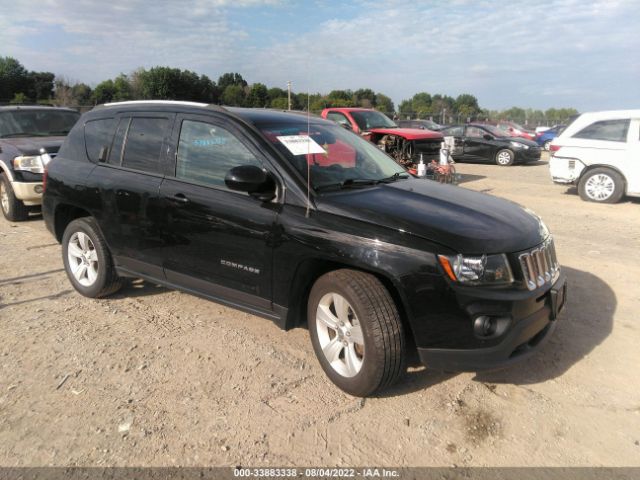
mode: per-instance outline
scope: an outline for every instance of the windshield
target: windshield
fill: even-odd
[[[364,131],[375,128],[397,128],[397,125],[385,115],[377,111],[372,110],[368,111],[351,111],[350,113],[357,124],[360,130],[364,130]]]
[[[64,110],[35,109],[29,110],[25,109],[0,112],[0,137],[54,136],[58,135],[63,136],[69,132],[80,116],[80,113]]]
[[[408,173],[390,157],[371,143],[335,124],[313,123],[308,128],[306,120],[298,123],[278,123],[257,125],[267,140],[275,146],[306,181],[309,171],[311,187],[315,190],[324,190],[330,187],[342,188],[360,185],[370,185],[384,181],[395,180],[409,177]]]

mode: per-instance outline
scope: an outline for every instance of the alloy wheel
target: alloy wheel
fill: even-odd
[[[497,159],[499,164],[502,165],[508,165],[511,161],[511,157],[510,153],[506,151],[503,151],[498,154],[498,158]]]
[[[328,293],[322,297],[318,305],[316,313],[316,328],[321,349],[327,361],[336,372],[345,377],[353,377],[358,374],[362,367],[365,353],[363,332],[358,319],[351,305],[342,295],[335,293]]]
[[[68,263],[72,274],[79,283],[83,286],[88,287],[94,284],[97,278],[99,265],[97,253],[94,245],[88,235],[83,232],[75,232],[69,240],[68,247]]]
[[[605,174],[597,174],[588,179],[585,186],[585,192],[590,199],[601,202],[607,200],[614,193],[615,185],[614,179]]]

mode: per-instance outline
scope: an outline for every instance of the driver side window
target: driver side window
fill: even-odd
[[[476,138],[482,138],[484,134],[483,130],[477,127],[467,127],[466,131],[466,135],[467,137]]]
[[[213,124],[198,121],[184,120],[182,123],[177,153],[176,171],[175,175],[177,178],[225,188],[224,178],[229,170],[234,167],[244,165],[254,165],[262,167],[262,163],[255,156],[239,139],[226,129]]]

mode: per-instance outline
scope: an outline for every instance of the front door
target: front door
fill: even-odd
[[[464,145],[464,155],[466,159],[477,161],[491,161],[491,154],[493,147],[488,139],[483,138],[487,133],[484,129],[474,126],[467,126],[465,130]]]
[[[246,194],[229,190],[224,183],[225,176],[231,168],[241,165],[266,166],[266,160],[243,134],[209,116],[183,115],[178,117],[172,136],[175,147],[175,170],[166,176],[160,187],[160,196],[164,206],[164,233],[166,246],[164,264],[166,278],[169,282],[216,298],[232,305],[239,304],[249,305],[263,312],[271,310],[272,256],[271,236],[275,225],[277,204],[257,200]]]

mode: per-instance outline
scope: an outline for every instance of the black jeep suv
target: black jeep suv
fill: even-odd
[[[30,207],[40,205],[42,194],[42,176],[44,167],[57,153],[66,135],[80,117],[79,113],[71,109],[42,106],[0,106],[0,205],[4,217],[11,221],[26,220]]]
[[[498,367],[528,356],[552,334],[565,296],[565,282],[555,255],[553,240],[543,222],[534,214],[510,202],[467,190],[413,177],[375,146],[330,121],[298,114],[256,109],[227,108],[184,102],[125,102],[101,106],[84,115],[68,136],[56,159],[49,164],[43,206],[46,225],[62,245],[62,258],[71,283],[83,296],[102,297],[117,291],[124,277],[137,277],[202,296],[233,307],[272,319],[285,330],[307,322],[313,348],[325,373],[347,393],[364,396],[393,383],[404,372],[407,349],[414,346],[426,366],[452,371],[475,370]]]

